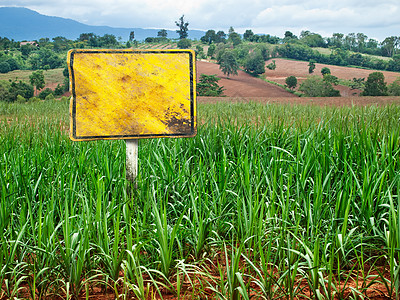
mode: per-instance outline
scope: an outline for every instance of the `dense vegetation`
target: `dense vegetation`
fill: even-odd
[[[249,29],[241,36],[231,27],[228,32],[208,30],[199,42],[186,39],[189,24],[182,16],[176,23],[180,37],[179,41],[173,41],[168,39],[166,30],[159,30],[157,37],[149,37],[145,39],[145,44],[164,44],[169,43],[179,48],[195,48],[198,58],[213,58],[219,63],[223,72],[228,75],[235,75],[239,67],[256,76],[265,72],[265,68],[273,69],[277,66],[272,63],[265,66],[265,61],[272,57],[283,57],[307,61],[315,63],[322,63],[347,66],[348,65],[381,70],[400,71],[399,37],[389,37],[380,43],[361,33],[355,34],[351,33],[347,35],[336,33],[330,38],[322,38],[319,34],[303,31],[298,38],[288,30],[282,38],[266,35],[256,35]],[[134,32],[130,32],[129,41],[124,42],[109,33],[101,36],[91,33],[83,33],[75,40],[70,40],[60,36],[52,39],[42,38],[37,41],[25,42],[17,42],[4,37],[0,37],[0,73],[6,73],[17,70],[46,70],[66,67],[66,51],[72,48],[116,48],[141,47],[142,43],[135,40]],[[17,80],[12,83],[0,82],[0,100],[14,102],[18,98],[28,100],[33,96],[29,91],[29,82],[21,82]],[[69,87],[66,79],[56,90],[43,92],[39,97],[43,99],[51,93],[57,96],[62,94]],[[397,88],[388,88],[388,94],[397,94]],[[321,52],[320,48],[327,48],[328,52]],[[335,91],[321,94],[335,95]],[[203,50],[207,48],[207,53]]]
[[[210,295],[222,299],[261,297],[265,299],[306,297],[322,299],[378,296],[399,297],[400,152],[400,107],[333,108],[225,103],[199,106],[198,135],[190,139],[153,139],[140,141],[138,182],[136,190],[131,190],[125,179],[125,142],[119,141],[71,142],[68,138],[68,103],[63,101],[47,101],[30,104],[0,104],[0,247],[0,298],[25,298],[36,299],[51,296],[69,299],[96,293],[111,293],[118,297],[154,298],[156,294],[204,298]]]

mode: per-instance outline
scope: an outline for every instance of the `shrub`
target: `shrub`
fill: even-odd
[[[290,76],[285,79],[285,82],[288,88],[293,89],[297,86],[297,78],[294,76]]]
[[[390,95],[395,96],[400,96],[400,77],[396,77],[398,78],[392,83],[388,86],[388,91]]]
[[[270,64],[267,65],[267,68],[270,70],[275,70],[276,68],[276,64],[274,59]]]
[[[188,39],[181,39],[177,44],[178,48],[181,49],[187,49],[191,47],[191,41]]]
[[[340,82],[339,81],[338,77],[335,76],[330,74],[326,74],[323,76],[323,80],[326,82],[336,85]]]
[[[317,76],[311,76],[308,78],[300,85],[299,90],[304,93],[305,96],[312,97],[335,97],[340,96],[340,92],[332,87],[332,84],[324,80]]]
[[[321,70],[321,74],[324,76],[328,74],[331,74],[331,72],[329,68],[327,67],[323,67]]]
[[[9,82],[5,80],[0,80],[0,101],[11,102],[9,101],[10,97],[10,89],[11,85],[10,82]]]
[[[43,100],[50,94],[53,94],[53,92],[50,88],[46,88],[46,89],[39,93],[38,97]]]
[[[9,97],[6,101],[10,102],[14,102],[17,100],[17,96],[20,95],[26,99],[28,99],[32,97],[34,93],[34,91],[33,86],[27,83],[20,81],[18,82],[14,81],[13,83],[12,81],[9,91]]]
[[[26,100],[23,96],[19,95],[17,95],[16,102],[19,103],[25,103],[26,101]]]
[[[51,94],[48,94],[45,98],[46,101],[55,100],[54,94],[53,93],[49,93]]]
[[[350,88],[353,89],[364,89],[365,85],[365,78],[353,78],[350,84]]]
[[[35,96],[33,97],[31,97],[28,102],[30,103],[39,102],[41,99]]]
[[[313,73],[316,66],[315,67],[315,62],[314,60],[310,60],[308,66],[309,66],[309,70],[308,70],[310,74]]]
[[[54,91],[54,94],[57,96],[62,96],[60,95],[64,94],[65,90],[65,85],[58,84]]]

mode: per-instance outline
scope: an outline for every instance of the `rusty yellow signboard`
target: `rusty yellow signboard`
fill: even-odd
[[[78,49],[68,51],[68,62],[72,96],[70,106],[70,138],[75,141],[103,139],[130,139],[164,137],[190,137],[196,135],[196,128],[195,55],[193,50],[88,50]]]

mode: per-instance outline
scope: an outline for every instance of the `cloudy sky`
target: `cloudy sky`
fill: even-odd
[[[129,0],[0,0],[0,6],[18,6],[30,8],[42,14],[73,19],[89,25],[106,25],[114,27],[128,27],[176,29],[175,22],[183,13],[189,24],[189,29],[195,29],[206,30],[210,29],[227,31],[231,25],[237,32],[242,33],[247,29],[252,29],[254,33],[263,33],[283,37],[285,31],[289,30],[298,36],[303,29],[318,33],[327,38],[336,32],[347,34],[362,32],[370,38],[374,38],[380,41],[389,36],[400,36],[400,0],[295,0]]]

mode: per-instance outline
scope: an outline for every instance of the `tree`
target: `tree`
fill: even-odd
[[[33,51],[37,49],[37,47],[31,44],[26,44],[21,46],[20,45],[20,50],[22,55],[26,57]]]
[[[203,37],[200,38],[200,39],[203,43],[210,44],[211,44],[216,41],[217,37],[217,36],[214,30],[208,30]]]
[[[234,47],[238,45],[242,42],[241,40],[241,36],[237,33],[235,32],[233,27],[231,26],[229,29],[228,37],[228,41],[232,42],[232,43]]]
[[[104,34],[103,36],[99,38],[99,42],[101,47],[108,46],[106,47],[114,46],[118,45],[118,42],[116,36],[111,34]]]
[[[133,41],[135,39],[135,35],[134,31],[131,31],[129,37],[129,41]]]
[[[394,55],[393,55],[391,60],[389,61],[388,65],[388,69],[396,72],[400,72],[400,54],[396,54]],[[8,61],[7,61],[8,63],[10,62]]]
[[[207,56],[212,57],[213,57],[213,56],[215,52],[216,46],[213,44],[211,44],[208,49],[207,52]]]
[[[232,51],[227,50],[222,53],[222,54],[219,62],[221,71],[226,75],[229,77],[231,75],[237,75],[238,73],[239,66],[235,56],[234,55]]]
[[[211,75],[201,74],[200,77],[199,82],[197,85],[197,95],[200,96],[212,96],[216,97],[218,96],[222,96],[223,92],[224,89],[218,85],[218,81],[221,79],[216,76],[218,75]]]
[[[284,35],[283,42],[285,43],[292,42],[298,40],[297,36],[292,33],[293,32],[287,31],[286,31]]]
[[[73,41],[71,41],[65,37],[61,36],[58,36],[53,38],[53,47],[54,51],[59,52],[65,51],[69,49],[67,48],[70,48],[70,43]]]
[[[313,33],[309,31],[302,31],[300,35],[300,38],[303,43],[310,47],[326,47],[326,45],[325,41],[322,37],[322,36],[316,33]]]
[[[308,66],[309,66],[309,70],[308,70],[310,74],[314,72],[315,66],[315,62],[314,60],[310,60]]]
[[[383,73],[379,72],[372,72],[374,73],[370,73],[365,84],[365,88],[363,92],[360,94],[363,96],[384,96],[388,95],[387,91],[387,87],[385,82]]]
[[[357,33],[356,35],[358,50],[360,52],[364,52],[364,51],[366,47],[366,42],[368,38],[368,36],[362,33]]]
[[[180,27],[179,28],[179,30],[175,31],[179,34],[179,38],[182,39],[186,39],[188,36],[188,29],[189,23],[184,21],[184,15],[182,15],[179,19],[179,21],[175,21],[176,26]]]
[[[248,31],[247,29],[243,35],[243,39],[247,41],[251,41],[250,42],[254,40],[255,36],[252,30],[248,29]]]
[[[225,43],[226,41],[226,33],[225,35],[224,31],[218,31],[216,34],[216,41],[214,42],[219,43]]]
[[[297,85],[297,79],[296,77],[292,75],[292,76],[287,77],[285,80],[285,82],[286,84],[289,89],[294,89]]]
[[[83,42],[87,41],[86,42],[90,40],[91,38],[95,37],[95,34],[93,33],[81,33],[78,39],[78,40]]]
[[[344,39],[344,43],[345,49],[350,50],[356,50],[357,40],[356,42],[356,37],[355,33],[349,33]]]
[[[196,55],[198,59],[205,59],[206,57],[205,53],[204,55],[204,50],[202,45],[198,44],[196,47]]]
[[[263,58],[261,53],[258,51],[250,54],[247,57],[244,64],[244,67],[246,71],[255,75],[257,75],[265,73],[265,62]]]
[[[269,55],[269,51],[265,44],[259,44],[261,45],[257,45],[257,49],[259,50],[264,60],[264,61],[268,60],[270,53]]]
[[[389,57],[392,57],[395,53],[396,48],[400,45],[400,37],[395,36],[391,36],[391,37],[384,38],[386,39],[381,43],[382,47],[382,50],[383,54]]]
[[[157,36],[163,38],[167,38],[168,32],[167,34],[167,30],[163,29],[162,29],[158,31]]]
[[[343,44],[343,40],[344,34],[340,33],[333,33],[331,40],[330,39],[330,44],[335,47],[337,48],[341,48]]]
[[[34,85],[36,92],[36,96],[37,94],[39,89],[40,90],[45,87],[45,82],[44,75],[42,70],[38,70],[38,71],[33,72],[29,77],[30,82],[33,87]]]
[[[31,65],[33,70],[50,68],[51,69],[57,68],[62,66],[63,62],[63,60],[54,52],[48,49],[44,48],[45,49],[41,49],[30,55],[28,61]]]
[[[3,61],[1,62],[0,63],[0,73],[7,73],[11,71],[10,65],[7,62]]]

